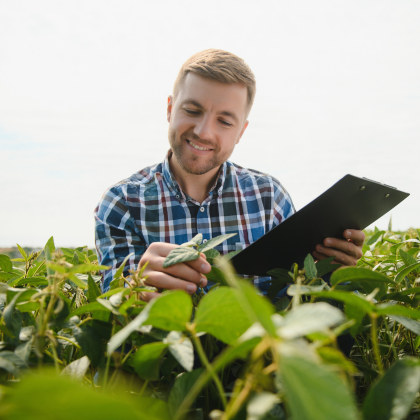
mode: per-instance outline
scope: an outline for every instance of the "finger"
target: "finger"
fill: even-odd
[[[207,282],[206,278],[198,271],[192,268],[186,263],[179,263],[163,269],[163,263],[165,259],[162,257],[158,257],[156,263],[146,270],[146,274],[149,275],[149,273],[157,271],[166,273],[174,277],[182,279],[186,281],[194,283],[198,285],[203,281]]]
[[[207,261],[205,255],[206,254],[201,253],[199,258],[197,260],[191,261],[186,262],[186,264],[195,270],[199,272],[204,274],[208,274],[211,270],[211,266]]]
[[[198,286],[194,283],[177,278],[162,272],[155,271],[155,272],[150,273],[145,282],[145,284],[155,287],[164,289],[177,290],[183,290],[190,294],[196,293]]]
[[[346,240],[334,238],[326,238],[324,241],[324,245],[329,248],[333,248],[341,251],[357,259],[361,258],[362,254],[362,250],[361,247],[357,246],[354,242]]]
[[[344,231],[343,236],[347,239],[351,239],[357,246],[362,247],[364,243],[365,239],[365,234],[362,230],[358,230],[346,229],[348,230]]]
[[[316,260],[322,260],[328,258],[330,258],[326,255],[318,252],[319,251],[315,251],[311,254],[315,257]],[[340,264],[341,266],[341,263],[335,260],[335,259],[333,260],[332,260],[331,264]]]
[[[337,249],[333,248],[326,247],[321,245],[317,245],[315,250],[325,255],[330,256],[328,257],[334,256],[334,259],[340,264],[342,264],[348,266],[355,266],[357,263],[357,258],[354,257],[348,254]]]
[[[160,296],[162,294],[155,292],[141,292],[140,294],[139,292],[140,298],[140,299],[146,302],[150,302],[153,298]]]

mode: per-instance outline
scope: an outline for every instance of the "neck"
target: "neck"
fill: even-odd
[[[169,160],[169,165],[173,175],[184,193],[188,195],[196,201],[202,203],[205,199],[214,183],[219,172],[220,167],[215,168],[205,174],[199,175],[190,174],[184,171],[177,161],[173,154]]]

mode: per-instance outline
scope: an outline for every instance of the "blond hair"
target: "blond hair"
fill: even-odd
[[[256,91],[256,82],[254,74],[244,60],[237,56],[229,52],[218,49],[208,49],[199,52],[190,57],[182,66],[179,72],[173,88],[173,94],[175,99],[187,74],[191,72],[205,78],[211,79],[226,84],[243,83],[247,88],[248,113],[253,103]]]

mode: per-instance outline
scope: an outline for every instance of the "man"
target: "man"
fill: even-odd
[[[247,119],[253,103],[256,87],[254,74],[242,59],[226,51],[211,49],[197,53],[184,63],[174,84],[173,95],[168,97],[167,112],[170,149],[164,162],[144,169],[108,189],[95,210],[97,252],[101,263],[112,267],[104,273],[103,291],[108,290],[110,282],[118,267],[129,253],[134,253],[125,268],[125,273],[147,263],[144,273],[148,284],[158,289],[182,289],[191,294],[208,283],[205,275],[212,269],[203,255],[195,261],[177,264],[164,270],[163,261],[170,251],[199,233],[203,233],[204,241],[224,233],[237,233],[237,235],[216,248],[223,254],[239,247],[245,247],[293,214],[295,210],[287,192],[275,178],[234,164],[228,160],[249,124]],[[364,232],[355,230],[345,230],[344,239],[328,238],[314,250],[313,256],[319,260],[334,255],[336,262],[354,266],[362,254]],[[254,284],[264,291],[268,286],[267,279],[255,279]],[[157,292],[144,295],[147,301],[156,296]]]

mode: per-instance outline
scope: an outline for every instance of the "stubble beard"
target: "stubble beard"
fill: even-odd
[[[194,141],[195,139],[201,143],[201,144],[211,146],[193,134],[187,134],[189,135],[182,134],[179,141],[176,140],[176,133],[169,129],[168,136],[171,148],[180,167],[186,172],[193,175],[203,175],[215,168],[219,168],[229,157],[231,155],[223,156],[218,155],[216,147],[214,148],[212,157],[206,160],[202,159],[198,156],[194,155],[187,150],[186,138]]]

